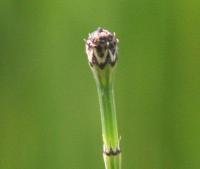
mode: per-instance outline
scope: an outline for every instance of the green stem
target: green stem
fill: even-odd
[[[116,111],[114,98],[112,78],[112,73],[111,68],[107,67],[103,70],[100,70],[94,71],[94,74],[97,86],[98,93],[100,106],[101,117],[102,127],[102,131],[104,147],[104,160],[106,168],[107,169],[121,169],[121,155],[119,145],[119,140],[117,124]]]
[[[100,105],[101,117],[102,127],[103,139],[104,145],[106,150],[109,150],[111,147],[114,151],[114,149],[118,148],[118,143],[119,145],[117,126],[116,113],[114,99],[113,93],[113,89],[112,84],[110,84],[106,86],[100,85],[97,86],[98,90],[99,101]]]

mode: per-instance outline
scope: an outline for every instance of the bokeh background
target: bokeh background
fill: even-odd
[[[116,32],[120,41],[119,48],[119,60],[115,77],[115,92],[117,107],[119,130],[122,138],[121,143],[123,155],[123,169],[200,169],[200,163],[200,18],[200,2],[196,0],[171,0],[167,1],[133,0],[104,0],[98,1],[86,0],[82,1],[78,0],[0,0],[0,169],[103,169],[101,127],[98,100],[95,84],[86,59],[83,39],[88,37],[88,33],[100,26]]]

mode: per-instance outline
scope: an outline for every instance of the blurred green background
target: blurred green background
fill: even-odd
[[[99,108],[96,87],[86,59],[83,39],[87,37],[89,32],[93,31],[100,26],[116,32],[120,41],[119,48],[119,60],[115,77],[115,92],[117,107],[119,129],[122,139],[121,143],[123,154],[123,169],[200,169],[200,51],[200,2],[196,0],[171,0],[167,1],[133,0],[103,0],[99,1],[85,0],[59,0],[55,1],[49,0],[0,0],[0,169],[103,169],[101,128]]]

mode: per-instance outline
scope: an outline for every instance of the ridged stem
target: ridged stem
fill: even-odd
[[[118,128],[117,127],[116,109],[115,105],[113,89],[113,82],[112,77],[113,69],[110,68],[110,66],[106,66],[103,70],[99,69],[93,69],[93,72],[95,79],[97,87],[100,106],[101,120],[102,125],[103,147],[103,153],[104,161],[106,169],[121,169],[121,154],[119,144]]]

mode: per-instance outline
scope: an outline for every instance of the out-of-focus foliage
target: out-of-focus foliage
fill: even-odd
[[[0,169],[100,169],[104,167],[101,155],[102,145],[99,105],[94,81],[88,66],[84,50],[83,38],[87,38],[87,34],[100,26],[116,32],[120,41],[119,48],[119,60],[115,77],[115,92],[120,134],[122,138],[123,169],[200,169],[200,163],[200,70],[200,1],[172,0],[168,1],[132,0],[104,0],[100,1],[84,0],[59,0],[55,1],[49,0],[0,0]]]

